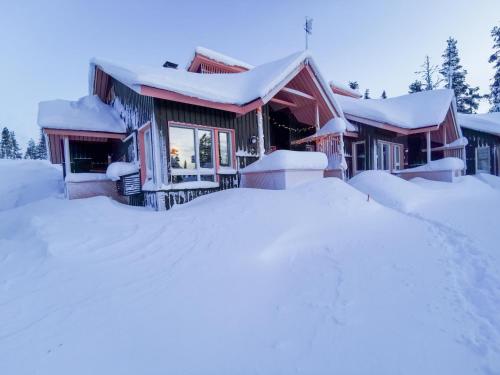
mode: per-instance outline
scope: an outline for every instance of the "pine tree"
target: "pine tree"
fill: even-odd
[[[490,112],[500,112],[500,26],[495,26],[491,32],[494,42],[493,48],[494,52],[489,59],[489,63],[493,64],[495,72],[493,77],[493,81],[490,86],[489,101],[491,105]]]
[[[382,99],[386,99],[387,97],[386,91],[384,89],[381,95],[381,97]]]
[[[11,152],[11,148],[10,133],[7,127],[4,127],[1,134],[0,147],[0,158],[10,158]]]
[[[40,136],[39,141],[36,147],[36,159],[47,159],[47,152],[45,138],[43,131],[44,130],[40,130]]]
[[[409,85],[409,94],[423,91],[423,84],[421,81],[417,80],[414,81],[414,82]]]
[[[435,78],[436,73],[439,71],[439,66],[431,64],[430,59],[428,55],[426,55],[424,62],[421,66],[422,70],[414,72],[419,75],[421,79],[425,84],[425,91],[433,90],[439,87],[439,84],[444,80],[439,78]]]
[[[349,87],[354,90],[358,90],[359,89],[359,85],[357,81],[349,81]]]
[[[457,42],[456,40],[450,37],[447,41],[447,46],[442,56],[444,60],[440,72],[446,82],[446,87],[454,90],[457,104],[457,111],[464,113],[474,113],[479,104],[478,101],[480,97],[478,94],[479,88],[477,87],[472,88],[465,82],[467,72],[460,64],[460,59],[458,55]]]
[[[364,99],[370,99],[370,96],[369,89],[366,89],[364,96]]]
[[[24,157],[26,159],[36,159],[36,155],[37,151],[36,149],[36,145],[33,139],[29,139],[28,143]]]
[[[10,141],[11,151],[10,158],[13,159],[20,159],[22,156],[21,150],[17,141],[15,135],[14,131],[10,131]]]

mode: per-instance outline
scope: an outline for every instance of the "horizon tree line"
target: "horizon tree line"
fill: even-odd
[[[0,137],[0,159],[22,159],[23,155],[14,131],[10,131],[6,126],[2,130]],[[45,136],[40,129],[40,136],[37,144],[31,137],[28,142],[24,156],[24,159],[47,159],[47,152],[45,140]]]

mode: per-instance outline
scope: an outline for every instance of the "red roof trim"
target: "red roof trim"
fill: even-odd
[[[100,138],[123,139],[125,138],[125,133],[100,132],[98,131],[78,130],[56,129],[48,128],[44,128],[44,132],[48,135],[72,136],[82,136]]]

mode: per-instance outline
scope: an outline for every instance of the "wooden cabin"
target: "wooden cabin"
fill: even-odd
[[[294,145],[294,140],[313,134],[331,119],[342,116],[342,112],[331,91],[308,52],[299,52],[279,60],[254,67],[209,50],[198,48],[187,70],[176,69],[174,64],[150,68],[131,66],[94,58],[90,65],[90,96],[82,101],[99,99],[98,103],[115,113],[122,125],[110,132],[101,118],[96,117],[91,129],[53,106],[51,116],[64,118],[65,127],[38,121],[48,136],[51,162],[64,164],[66,183],[77,183],[79,173],[95,173],[94,180],[103,179],[104,167],[115,160],[137,165],[137,171],[120,177],[115,188],[128,203],[149,206],[159,210],[167,209],[177,203],[184,203],[202,194],[239,186],[239,170],[275,150],[307,150],[306,145]],[[90,166],[80,170],[80,153],[86,157]],[[93,168],[104,154],[108,158],[100,163],[100,169]],[[100,147],[94,147],[100,141]]]
[[[475,114],[458,114],[458,121],[464,135],[468,141],[466,148],[467,160],[467,174],[485,173],[500,176],[500,113]]]
[[[465,161],[465,145],[466,141],[463,137],[461,129],[458,125],[455,100],[453,91],[443,89],[417,93],[384,99],[362,99],[352,95],[334,94],[342,109],[346,119],[354,126],[356,130],[349,130],[344,134],[345,144],[345,154],[348,166],[348,178],[366,170],[382,170],[401,175],[404,169],[417,167],[437,159],[441,159],[445,157],[456,157]]]

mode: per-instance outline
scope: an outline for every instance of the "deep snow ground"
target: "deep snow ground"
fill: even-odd
[[[288,191],[233,190],[206,196],[167,212],[160,213],[121,205],[104,198],[68,201],[58,198],[58,181],[42,196],[35,192],[39,179],[52,180],[53,167],[38,165],[35,179],[29,161],[14,169],[6,162],[0,164],[0,175],[11,175],[9,186],[27,186],[15,209],[8,199],[0,202],[0,279],[0,374],[79,374],[252,373],[278,374],[301,373],[380,374],[500,374],[500,254],[498,220],[500,213],[500,191],[471,176],[454,185],[424,181],[406,182],[381,173],[359,175],[350,185],[331,178]]]

